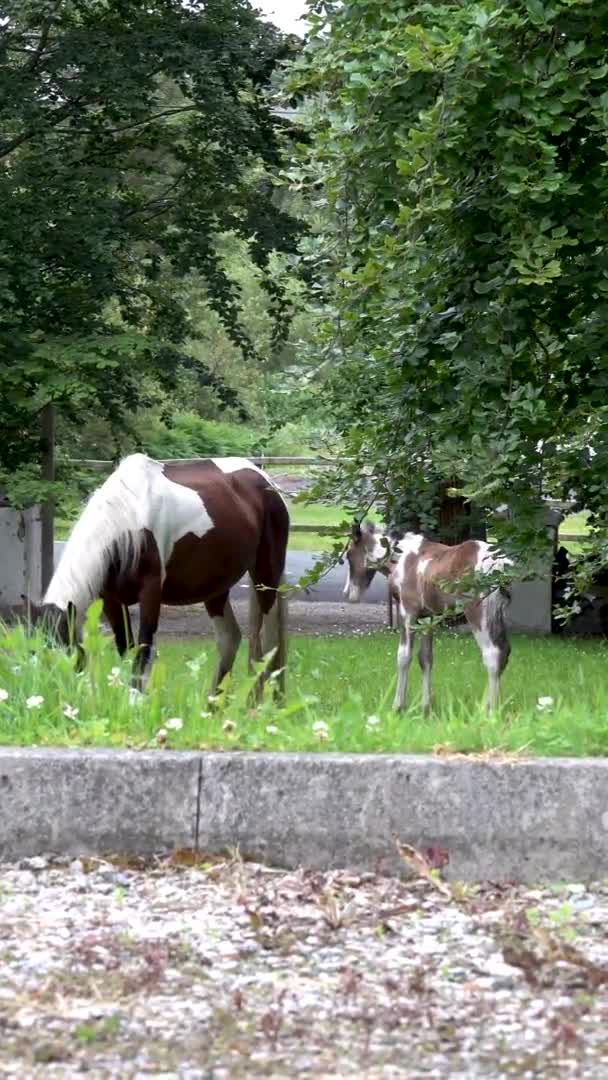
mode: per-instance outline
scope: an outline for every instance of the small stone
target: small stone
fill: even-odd
[[[35,856],[22,860],[20,865],[24,868],[34,871],[41,871],[47,869],[48,865],[48,860],[41,856]]]

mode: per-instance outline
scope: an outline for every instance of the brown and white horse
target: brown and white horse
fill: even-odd
[[[242,637],[230,603],[229,591],[247,571],[250,576],[249,661],[259,661],[268,650],[276,649],[263,678],[278,670],[281,689],[286,650],[285,599],[277,590],[283,577],[290,518],[282,496],[265,473],[246,458],[230,458],[164,465],[140,453],[126,457],[100,488],[93,493],[72,532],[40,608],[34,610],[34,618],[43,618],[54,639],[68,645],[90,604],[100,596],[120,654],[134,645],[128,605],[139,604],[138,649],[133,668],[133,684],[141,689],[151,656],[162,603],[176,606],[203,602],[213,624],[219,655],[212,691],[231,669]]]
[[[390,593],[397,605],[400,633],[397,664],[397,687],[393,708],[400,710],[405,707],[409,669],[412,657],[415,624],[420,617],[441,614],[460,604],[476,638],[488,676],[487,712],[498,704],[500,677],[506,666],[511,651],[503,617],[509,594],[504,588],[496,587],[485,593],[477,588],[473,596],[466,586],[458,594],[458,582],[477,573],[488,574],[512,564],[507,558],[493,553],[486,542],[469,540],[453,547],[426,540],[422,535],[407,533],[396,541],[375,531],[374,524],[353,525],[351,541],[346,553],[348,569],[344,592],[350,602],[359,602],[377,570],[387,576]],[[425,625],[420,643],[419,658],[423,680],[423,709],[427,713],[431,706],[432,628]]]

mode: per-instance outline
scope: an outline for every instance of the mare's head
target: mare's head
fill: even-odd
[[[84,661],[84,652],[81,645],[77,621],[77,612],[74,604],[70,602],[65,610],[53,604],[47,604],[37,605],[30,601],[28,605],[30,623],[33,628],[38,628],[51,646],[57,646],[66,648],[70,651],[76,650],[78,657],[78,666],[81,667]]]
[[[347,597],[348,601],[354,603],[358,602],[369,587],[379,566],[387,561],[388,551],[386,545],[381,542],[380,534],[376,532],[374,523],[366,522],[359,523],[355,522],[352,527],[350,542],[346,552],[346,558],[348,566],[344,593]]]

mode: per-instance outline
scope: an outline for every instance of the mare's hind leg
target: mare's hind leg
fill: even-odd
[[[155,576],[144,580],[139,596],[139,619],[138,648],[133,667],[132,686],[141,692],[144,688],[149,674],[147,670],[151,659],[154,639],[158,626],[161,603],[161,586],[160,579]]]
[[[422,674],[422,703],[423,711],[425,715],[430,712],[432,703],[431,680],[433,657],[433,635],[431,629],[423,633],[421,638],[419,650],[419,662]]]
[[[241,632],[231,606],[228,593],[227,593],[204,604],[211,619],[219,655],[218,665],[213,680],[211,694],[215,694],[224,677],[231,671],[241,639]]]
[[[103,601],[103,613],[113,632],[118,653],[121,657],[134,646],[134,640],[129,610],[126,606],[121,605],[116,599],[104,596]]]
[[[498,706],[500,678],[507,664],[511,650],[504,621],[504,599],[497,590],[477,603],[465,609],[465,614],[478,644],[488,676],[488,688],[486,706],[486,713],[490,713]]]
[[[393,707],[396,712],[405,709],[406,702],[409,670],[411,662],[414,636],[412,616],[408,614],[400,614],[400,641],[397,656],[397,687]]]
[[[265,493],[265,516],[255,564],[250,576],[252,589],[251,610],[257,607],[262,619],[261,652],[264,656],[273,649],[273,655],[256,686],[255,695],[259,698],[263,684],[274,672],[278,673],[274,686],[275,694],[282,697],[285,692],[285,670],[287,647],[287,603],[285,595],[277,591],[283,580],[287,543],[289,532],[289,516],[284,502],[274,490],[268,489]]]
[[[254,663],[261,661],[263,657],[262,639],[263,613],[259,600],[259,594],[255,587],[253,577],[250,581],[249,614],[249,654],[248,659],[250,672]]]

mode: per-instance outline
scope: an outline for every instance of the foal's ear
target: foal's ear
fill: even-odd
[[[360,541],[362,534],[361,526],[359,522],[354,522],[351,529],[351,535],[353,540],[357,542]]]

